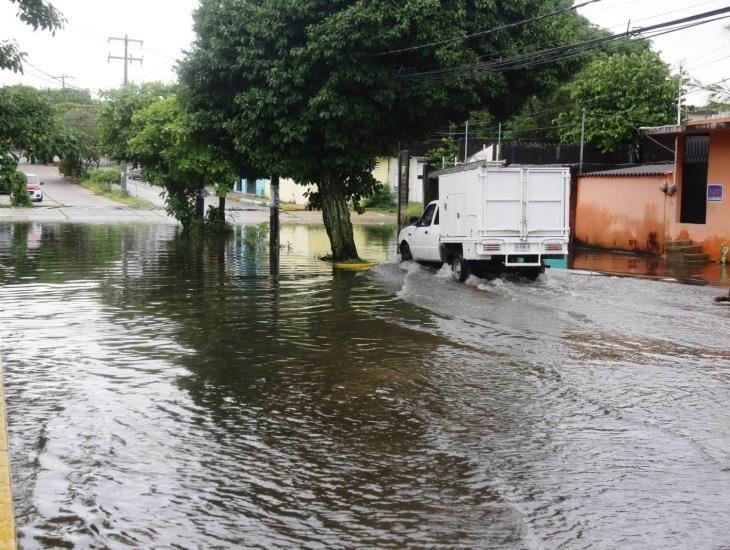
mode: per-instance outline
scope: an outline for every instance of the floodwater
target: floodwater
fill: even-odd
[[[176,236],[174,227],[0,224],[0,348],[4,358],[16,515],[21,548],[231,548],[238,547],[723,548],[730,540],[730,309],[712,304],[717,289],[552,270],[537,282],[471,280],[463,286],[443,272],[391,260],[370,273],[336,273],[314,256],[327,250],[326,236],[320,227],[283,227],[280,277],[270,277],[264,229],[243,227],[229,244],[193,247]],[[355,227],[363,256],[385,261],[392,242],[391,228]]]

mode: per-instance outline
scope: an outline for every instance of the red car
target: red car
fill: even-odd
[[[31,201],[37,202],[41,202],[43,199],[43,191],[40,187],[44,184],[39,179],[37,175],[31,174],[26,173],[27,188]]]

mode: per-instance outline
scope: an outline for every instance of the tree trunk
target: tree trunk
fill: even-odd
[[[280,221],[279,216],[280,194],[280,180],[279,176],[272,176],[270,182],[270,224],[269,228],[270,252],[270,272],[272,276],[278,275],[279,269],[280,241]]]
[[[331,244],[332,258],[335,261],[355,260],[359,258],[354,240],[353,231],[347,199],[339,183],[329,176],[324,176],[318,186],[321,202],[324,225]]]
[[[196,218],[199,220],[204,220],[205,216],[205,188],[201,185],[196,192],[196,206],[195,204]]]
[[[219,196],[219,217],[220,221],[225,222],[226,218],[225,219],[226,203],[226,198],[225,196],[221,196],[220,198]]]

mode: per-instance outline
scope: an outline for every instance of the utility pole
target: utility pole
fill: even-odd
[[[113,59],[116,60],[122,60],[124,63],[124,75],[123,84],[125,87],[128,83],[128,67],[130,63],[136,62],[143,63],[143,57],[137,58],[129,55],[129,44],[134,43],[142,46],[144,42],[141,40],[131,39],[125,34],[124,38],[112,37],[108,37],[108,43],[115,41],[119,41],[124,42],[124,57],[108,55],[108,62]],[[122,162],[121,186],[122,192],[126,194],[127,192],[127,165],[126,160]]]
[[[498,140],[496,155],[496,159],[494,160],[500,161],[501,159],[502,136],[502,124],[501,122],[499,123]]]
[[[678,91],[677,114],[677,124],[678,126],[682,124],[682,111],[683,89],[683,72],[684,70],[683,61],[680,61],[679,68],[679,78]]]
[[[465,127],[465,144],[464,159],[464,163],[466,163],[468,159],[468,155],[469,133],[469,122],[467,119]]]
[[[56,76],[51,77],[57,80],[60,80],[62,84],[62,89],[66,90],[66,80],[69,79],[71,80],[76,78],[70,75],[62,74],[64,75]]]
[[[586,108],[583,108],[582,111],[581,134],[580,148],[579,167],[579,175],[583,174],[584,151],[585,137],[585,130],[586,112]]]

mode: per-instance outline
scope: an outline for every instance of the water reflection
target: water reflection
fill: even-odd
[[[555,270],[537,283],[474,280],[458,286],[443,271],[388,262],[370,273],[338,273],[316,258],[328,250],[323,227],[284,226],[278,276],[272,276],[265,227],[239,227],[232,240],[199,246],[179,238],[174,227],[155,227],[0,224],[0,345],[5,359],[18,526],[23,547],[448,546],[482,547],[687,546],[718,546],[730,536],[722,516],[729,503],[730,414],[723,405],[730,395],[729,311],[705,306],[714,294],[706,289],[601,277],[581,277]],[[383,262],[392,248],[393,228],[355,227],[360,254]]]

